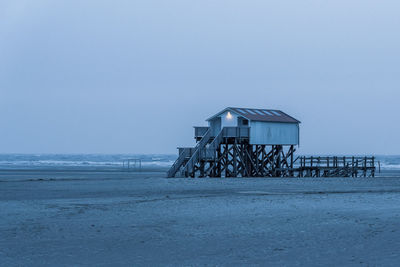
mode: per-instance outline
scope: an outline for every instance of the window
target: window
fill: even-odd
[[[244,126],[248,126],[249,125],[249,121],[247,119],[243,119],[242,123]]]

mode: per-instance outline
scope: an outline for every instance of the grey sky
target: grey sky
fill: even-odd
[[[400,1],[345,0],[319,1],[234,1],[175,1],[82,1],[0,0],[0,152],[53,153],[175,153],[175,146],[193,144],[193,125],[203,125],[207,117],[227,106],[238,106],[280,109],[301,120],[301,152],[317,154],[360,154],[365,153],[388,154],[400,154],[400,125],[398,117],[400,113],[400,29]]]

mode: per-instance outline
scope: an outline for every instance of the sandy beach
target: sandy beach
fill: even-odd
[[[396,177],[362,178],[353,179],[345,178],[317,179],[313,178],[259,179],[238,178],[234,179],[167,179],[164,172],[130,173],[126,172],[32,171],[1,171],[0,176],[0,265],[5,266],[177,266],[229,265],[308,266],[322,265],[397,266],[400,259],[400,179]]]

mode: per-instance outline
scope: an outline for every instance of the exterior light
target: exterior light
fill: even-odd
[[[229,120],[233,118],[232,114],[229,112],[228,112],[226,116],[227,119]]]

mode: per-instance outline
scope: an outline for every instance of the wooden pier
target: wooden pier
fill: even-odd
[[[196,146],[179,148],[179,157],[167,173],[167,177],[297,177],[375,177],[375,157],[302,156],[295,158],[294,154],[299,144],[299,121],[281,111],[275,110],[239,108],[229,107],[208,119],[209,127],[194,127]]]
[[[295,146],[273,145],[253,145],[249,143],[249,127],[224,127],[216,136],[212,136],[211,131],[205,127],[201,129],[195,128],[196,133],[195,137],[198,142],[196,147],[186,148],[179,148],[179,157],[168,173],[168,177],[174,177],[177,172],[182,177],[375,177],[375,157],[369,157],[303,156],[294,158]]]
[[[294,171],[298,177],[375,177],[375,157],[352,157],[340,156],[342,157],[334,156],[323,157],[307,156],[300,156],[295,161],[295,167]]]

